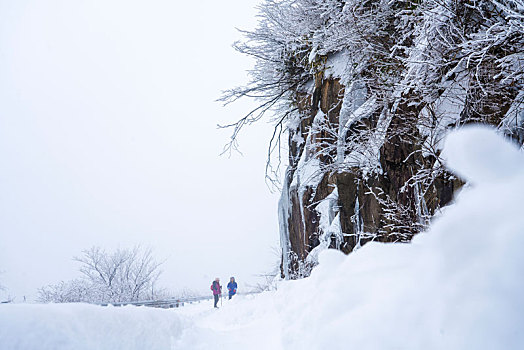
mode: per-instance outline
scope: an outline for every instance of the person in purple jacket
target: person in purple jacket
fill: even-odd
[[[219,278],[217,277],[213,282],[210,289],[212,290],[214,298],[214,307],[217,308],[218,308],[217,304],[218,304],[219,297],[222,293],[221,288],[222,288],[219,282]]]

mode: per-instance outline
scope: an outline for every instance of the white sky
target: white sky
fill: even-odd
[[[0,272],[0,281],[19,302],[25,294],[32,300],[38,287],[80,276],[72,257],[94,244],[110,249],[140,244],[153,247],[158,259],[167,258],[161,283],[173,290],[187,288],[207,293],[212,279],[217,275],[224,280],[234,274],[241,284],[255,281],[253,275],[270,271],[278,258],[272,248],[278,247],[277,195],[270,193],[264,182],[265,153],[272,126],[262,123],[246,131],[241,138],[242,156],[218,157],[230,133],[216,130],[216,124],[233,121],[249,110],[252,102],[243,102],[224,108],[215,101],[223,90],[247,82],[246,70],[251,67],[252,61],[233,50],[230,45],[241,37],[235,28],[254,28],[257,0],[242,1],[96,0],[0,0]]]

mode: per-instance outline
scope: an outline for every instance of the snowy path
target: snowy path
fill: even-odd
[[[178,309],[156,309],[145,307],[128,306],[122,307],[106,307],[84,304],[20,304],[0,305],[0,349],[38,350],[86,350],[90,349],[105,350],[125,349],[130,350],[139,350],[210,349],[230,349],[234,348],[251,349],[282,349],[280,342],[280,325],[275,311],[264,302],[264,310],[260,310],[262,304],[253,302],[254,296],[239,296],[230,301],[225,301],[220,309],[214,309],[210,300],[188,305]],[[272,294],[256,297],[262,299],[271,300]]]
[[[177,345],[184,349],[183,344],[195,346],[194,349],[208,349],[210,344],[215,344],[213,348],[222,349],[240,348],[249,349],[282,349],[281,338],[281,326],[278,315],[271,302],[274,293],[268,293],[263,295],[253,296],[236,296],[231,301],[224,299],[223,306],[218,309],[212,308],[212,301],[206,301],[196,304],[189,305],[173,311],[187,319],[193,326],[189,329],[185,329]],[[260,301],[254,303],[255,298]]]

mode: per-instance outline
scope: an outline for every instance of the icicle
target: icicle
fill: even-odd
[[[333,191],[316,205],[315,210],[319,216],[319,244],[309,252],[309,253],[305,261],[314,266],[318,263],[318,256],[321,251],[329,248],[332,242],[332,237],[335,236],[335,246],[338,250],[343,240],[340,225],[340,219],[338,211],[338,189],[335,185]]]
[[[424,196],[422,195],[420,187],[420,183],[416,182],[414,186],[414,192],[415,206],[417,217],[419,224],[423,226],[423,227],[427,225],[427,221],[426,221],[429,216],[429,214]]]
[[[286,170],[286,174],[282,191],[280,199],[278,204],[279,220],[280,241],[282,252],[282,261],[283,265],[282,268],[286,281],[290,278],[289,274],[289,270],[290,262],[289,261],[291,249],[290,247],[289,230],[289,226],[288,222],[290,214],[290,205],[291,203],[289,197],[290,170],[289,168]]]
[[[421,197],[420,195],[422,206],[422,211],[424,224],[426,227],[429,223],[428,220],[430,217],[430,215],[427,206],[426,201],[422,193],[421,193]],[[419,188],[419,192],[422,192],[420,190]]]
[[[343,235],[340,222],[340,215],[341,214],[337,213],[332,223],[331,227],[331,231],[332,233],[335,237],[335,248],[339,251],[343,242]]]
[[[355,200],[354,219],[353,221],[354,225],[354,232],[356,236],[356,244],[354,248],[355,249],[357,249],[361,247],[361,242],[360,242],[363,231],[363,223],[360,217],[360,206],[358,197],[358,193]]]

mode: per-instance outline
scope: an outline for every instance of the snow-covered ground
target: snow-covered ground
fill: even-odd
[[[274,323],[273,319],[278,320],[278,315],[267,313],[264,309],[266,302],[255,302],[253,296],[241,296],[230,301],[225,301],[219,310],[214,309],[212,300],[191,304],[178,309],[159,309],[132,306],[118,307],[106,307],[84,304],[52,304],[46,305],[24,304],[0,305],[0,349],[77,350],[113,350],[117,349],[134,350],[209,349],[216,343],[216,349],[281,349],[278,323]],[[273,297],[269,294],[257,297],[259,301]]]
[[[411,244],[388,245],[371,242],[348,257],[333,249],[320,252],[320,264],[307,279],[279,283],[278,290],[254,296],[240,296],[225,302],[222,308],[214,310],[210,302],[191,305],[179,309],[161,310],[138,307],[100,307],[89,305],[0,305],[0,349],[210,349],[419,349],[524,349],[524,205],[524,155],[488,128],[469,127],[451,134],[446,141],[444,154],[450,168],[471,182],[469,186],[461,191],[455,204],[447,208],[426,233],[418,235]]]

